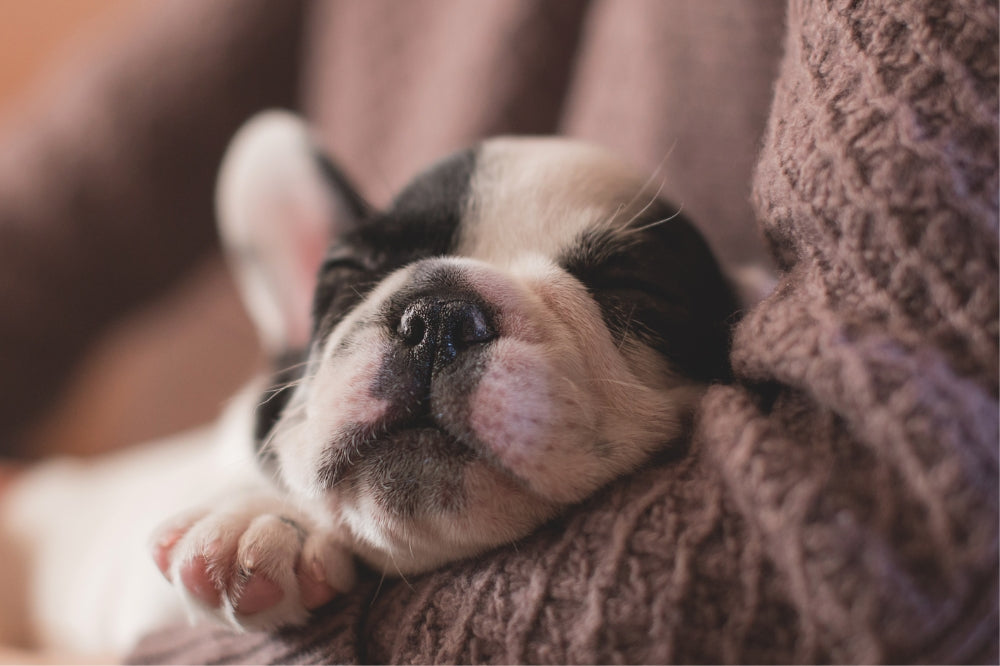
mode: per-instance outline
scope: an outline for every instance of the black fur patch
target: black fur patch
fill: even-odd
[[[469,192],[470,181],[476,164],[476,151],[467,150],[442,161],[421,174],[396,198],[387,211],[366,218],[353,230],[345,234],[330,250],[327,261],[321,270],[313,311],[316,339],[324,340],[349,311],[362,300],[369,290],[391,272],[419,259],[448,254],[455,247]]]
[[[664,202],[658,200],[626,229],[587,231],[560,259],[560,265],[582,282],[600,306],[605,323],[618,342],[633,337],[663,353],[678,370],[695,379],[703,381],[724,380],[730,376],[728,356],[731,330],[738,309],[737,300],[704,239],[691,223]]]

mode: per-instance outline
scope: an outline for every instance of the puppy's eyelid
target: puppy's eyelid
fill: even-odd
[[[659,284],[636,276],[620,276],[596,281],[591,286],[591,291],[597,293],[620,292],[629,292],[640,293],[659,301],[670,300],[670,294]]]
[[[620,233],[620,230],[609,229],[595,229],[582,233],[570,252],[566,262],[577,270],[590,270],[599,268],[619,254],[626,251],[635,245],[640,239],[633,235]]]
[[[370,272],[372,269],[365,260],[356,256],[350,256],[343,255],[339,256],[332,256],[325,259],[321,267],[321,272],[326,272],[337,269],[345,269],[363,272]]]

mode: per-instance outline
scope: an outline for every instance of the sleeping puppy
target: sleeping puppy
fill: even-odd
[[[238,395],[216,426],[89,463],[50,463],[25,476],[5,500],[2,527],[9,556],[32,562],[24,576],[25,617],[35,640],[49,647],[87,651],[122,651],[146,631],[181,615],[217,617],[241,629],[267,629],[304,622],[311,611],[353,586],[356,562],[389,576],[416,573],[514,541],[666,447],[680,446],[697,400],[710,382],[727,377],[728,335],[737,304],[705,242],[688,221],[649,190],[647,182],[594,146],[559,139],[507,138],[491,140],[446,159],[417,177],[384,211],[371,210],[317,147],[297,117],[272,111],[253,120],[234,138],[221,170],[218,200],[221,233],[247,306],[278,371]],[[161,577],[141,554],[157,521],[152,552]]]

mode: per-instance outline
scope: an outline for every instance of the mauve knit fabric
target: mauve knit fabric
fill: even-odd
[[[215,627],[169,627],[150,636],[129,657],[135,663],[514,662],[996,662],[998,658],[998,18],[996,2],[969,0],[792,0],[786,12],[775,3],[448,3],[322,3],[309,11],[303,41],[313,46],[302,70],[304,105],[337,155],[378,201],[416,167],[485,132],[559,131],[602,141],[650,170],[663,161],[668,191],[701,224],[727,261],[755,257],[753,215],[781,275],[776,291],[747,313],[733,334],[734,383],[712,387],[701,404],[691,445],[664,455],[512,546],[408,580],[370,578],[322,611],[307,628],[275,634],[239,634]],[[231,118],[222,108],[204,111],[224,126]],[[219,78],[242,91],[243,78]],[[276,88],[261,100],[291,93]]]

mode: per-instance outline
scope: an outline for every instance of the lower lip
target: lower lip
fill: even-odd
[[[468,447],[439,427],[433,426],[418,426],[399,430],[392,432],[372,443],[372,454],[377,455],[386,455],[391,456],[406,452],[421,452],[430,455],[445,457],[450,459],[470,457],[471,451]]]
[[[327,472],[321,482],[328,488],[332,488],[351,478],[356,478],[360,471],[382,465],[392,465],[394,459],[401,465],[408,464],[410,468],[441,463],[454,463],[472,459],[474,454],[472,449],[437,426],[420,426],[391,430],[386,433],[368,437],[347,445],[334,443],[331,458],[323,467]]]

